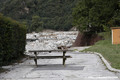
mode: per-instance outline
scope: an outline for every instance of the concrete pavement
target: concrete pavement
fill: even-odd
[[[66,64],[64,67],[62,64],[62,59],[39,59],[38,62],[39,67],[36,67],[33,61],[34,60],[28,60],[23,63],[20,64],[12,67],[13,68],[10,72],[1,74],[0,76],[0,80],[120,80],[116,74],[117,73],[111,72],[108,70],[106,68],[99,57],[100,56],[94,55],[96,54],[92,54],[77,52],[67,52],[67,55],[71,55],[73,57],[71,58],[66,60]],[[53,52],[51,53],[44,53],[39,55],[63,55],[59,52],[53,53]]]

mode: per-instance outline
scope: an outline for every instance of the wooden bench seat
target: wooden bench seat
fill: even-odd
[[[63,56],[37,56],[37,59],[54,59],[59,58],[63,58]],[[73,58],[70,56],[65,56],[65,58]],[[35,56],[29,56],[29,58],[35,58]]]
[[[67,58],[73,58],[71,56],[67,56],[65,55],[67,51],[72,51],[70,50],[62,49],[64,50],[31,50],[28,52],[33,53],[34,53],[35,56],[30,56],[30,58],[34,58],[35,64],[37,67],[37,59],[49,59],[62,58],[63,60],[63,65],[65,65],[65,62]],[[63,52],[63,55],[61,56],[41,56],[37,55],[42,53],[41,52],[50,52],[48,53],[55,52]]]

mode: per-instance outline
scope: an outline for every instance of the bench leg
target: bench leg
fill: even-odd
[[[64,57],[63,62],[64,67],[65,65],[66,57],[65,59]]]
[[[34,60],[35,62],[36,67],[37,65],[37,54],[38,53],[34,52],[35,56]]]
[[[66,51],[63,51],[63,64],[65,67],[65,59],[66,61],[65,55]]]
[[[34,59],[35,64],[37,67],[37,59]]]

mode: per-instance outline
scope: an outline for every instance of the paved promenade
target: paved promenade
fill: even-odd
[[[66,64],[64,67],[62,64],[62,59],[39,59],[38,62],[38,67],[35,66],[33,60],[28,60],[23,63],[20,64],[12,67],[12,70],[10,72],[1,74],[0,76],[0,80],[120,80],[117,75],[113,72],[108,71],[104,65],[99,57],[100,56],[98,56],[94,54],[90,54],[78,52],[67,52],[67,55],[71,55],[73,57],[71,58],[66,60]],[[59,52],[55,52],[57,53],[44,53],[40,55],[63,55]]]

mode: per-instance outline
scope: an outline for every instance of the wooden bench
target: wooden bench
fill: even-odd
[[[35,56],[29,56],[29,57],[34,59],[36,67],[37,65],[37,59],[50,59],[63,58],[63,65],[65,65],[65,62],[67,58],[73,58],[70,56],[65,56],[66,52],[69,51],[73,51],[71,50],[29,50],[30,53],[34,53]],[[48,53],[55,52],[63,52],[63,55],[61,56],[40,56],[36,55],[39,53],[37,52],[50,52]]]

